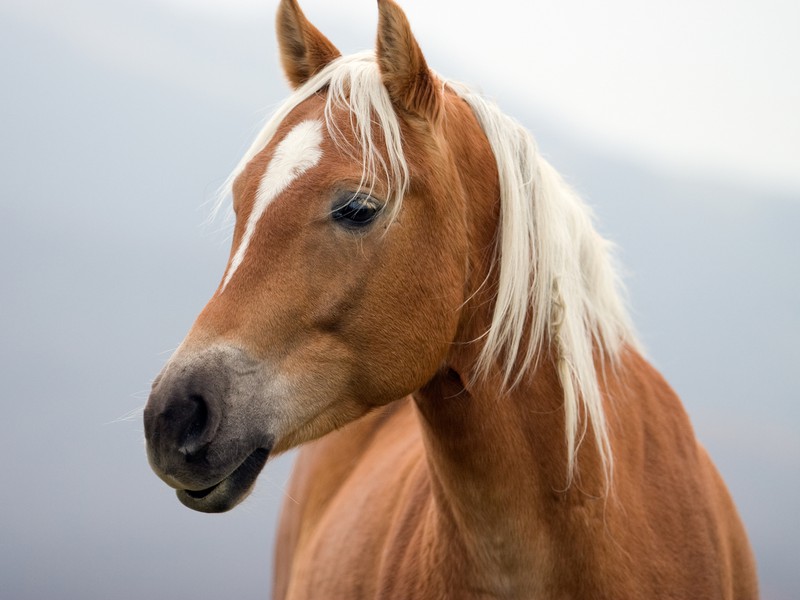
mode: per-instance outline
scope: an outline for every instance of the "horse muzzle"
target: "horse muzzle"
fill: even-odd
[[[188,507],[203,512],[221,512],[231,509],[249,494],[257,477],[267,461],[274,439],[263,427],[262,419],[254,418],[258,403],[254,393],[259,389],[260,371],[258,363],[239,350],[223,347],[197,352],[178,351],[155,381],[144,412],[144,423],[148,460],[155,473],[166,483],[176,489],[179,500]]]

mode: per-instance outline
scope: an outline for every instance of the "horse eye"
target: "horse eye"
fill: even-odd
[[[382,204],[370,196],[363,194],[357,194],[347,197],[345,201],[334,208],[331,214],[333,219],[338,224],[350,228],[362,228],[370,224],[380,212],[382,208]]]

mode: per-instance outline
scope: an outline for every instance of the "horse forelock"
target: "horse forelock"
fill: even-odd
[[[569,470],[571,475],[582,434],[590,423],[606,471],[610,474],[613,463],[594,351],[613,365],[624,344],[637,345],[624,302],[624,291],[615,267],[612,246],[595,231],[590,208],[579,198],[540,154],[530,133],[491,102],[459,83],[447,81],[444,85],[467,102],[489,142],[496,161],[500,187],[500,216],[494,267],[499,276],[491,323],[481,340],[483,344],[475,370],[477,380],[499,366],[507,388],[512,388],[535,366],[545,347],[554,350],[564,397]],[[287,116],[299,105],[318,93],[325,93],[324,123],[326,132],[336,145],[362,163],[361,187],[368,190],[381,180],[393,217],[399,211],[410,180],[410,170],[403,144],[400,120],[382,80],[374,53],[370,51],[336,59],[294,91],[269,119],[222,188],[213,212],[217,214],[230,194],[233,183],[252,159],[268,145]]]
[[[361,188],[368,191],[374,188],[376,182],[382,181],[393,216],[398,213],[409,184],[409,171],[402,140],[400,120],[395,112],[386,88],[382,84],[379,69],[373,51],[366,51],[337,58],[295,90],[267,121],[220,189],[211,212],[211,219],[215,219],[228,202],[234,183],[253,158],[266,147],[278,131],[281,124],[295,108],[316,94],[325,92],[324,122],[327,134],[340,149],[350,154],[362,163]],[[344,123],[340,122],[342,114],[348,117]],[[351,131],[344,131],[342,127],[348,127]],[[380,140],[376,139],[376,133],[380,133]],[[355,146],[350,140],[355,139]]]

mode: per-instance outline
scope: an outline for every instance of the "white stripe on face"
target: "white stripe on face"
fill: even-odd
[[[261,180],[242,240],[231,262],[220,293],[224,290],[241,263],[254,233],[258,222],[271,202],[287,189],[290,184],[309,169],[315,166],[322,157],[322,122],[318,120],[308,120],[300,123],[293,128],[279,144]]]

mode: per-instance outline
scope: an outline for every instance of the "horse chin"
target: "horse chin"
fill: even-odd
[[[179,489],[176,493],[180,502],[189,508],[200,512],[213,513],[225,512],[232,509],[249,495],[258,476],[265,465],[270,453],[270,449],[260,448],[254,451],[229,475],[217,483],[203,490],[193,490]]]

